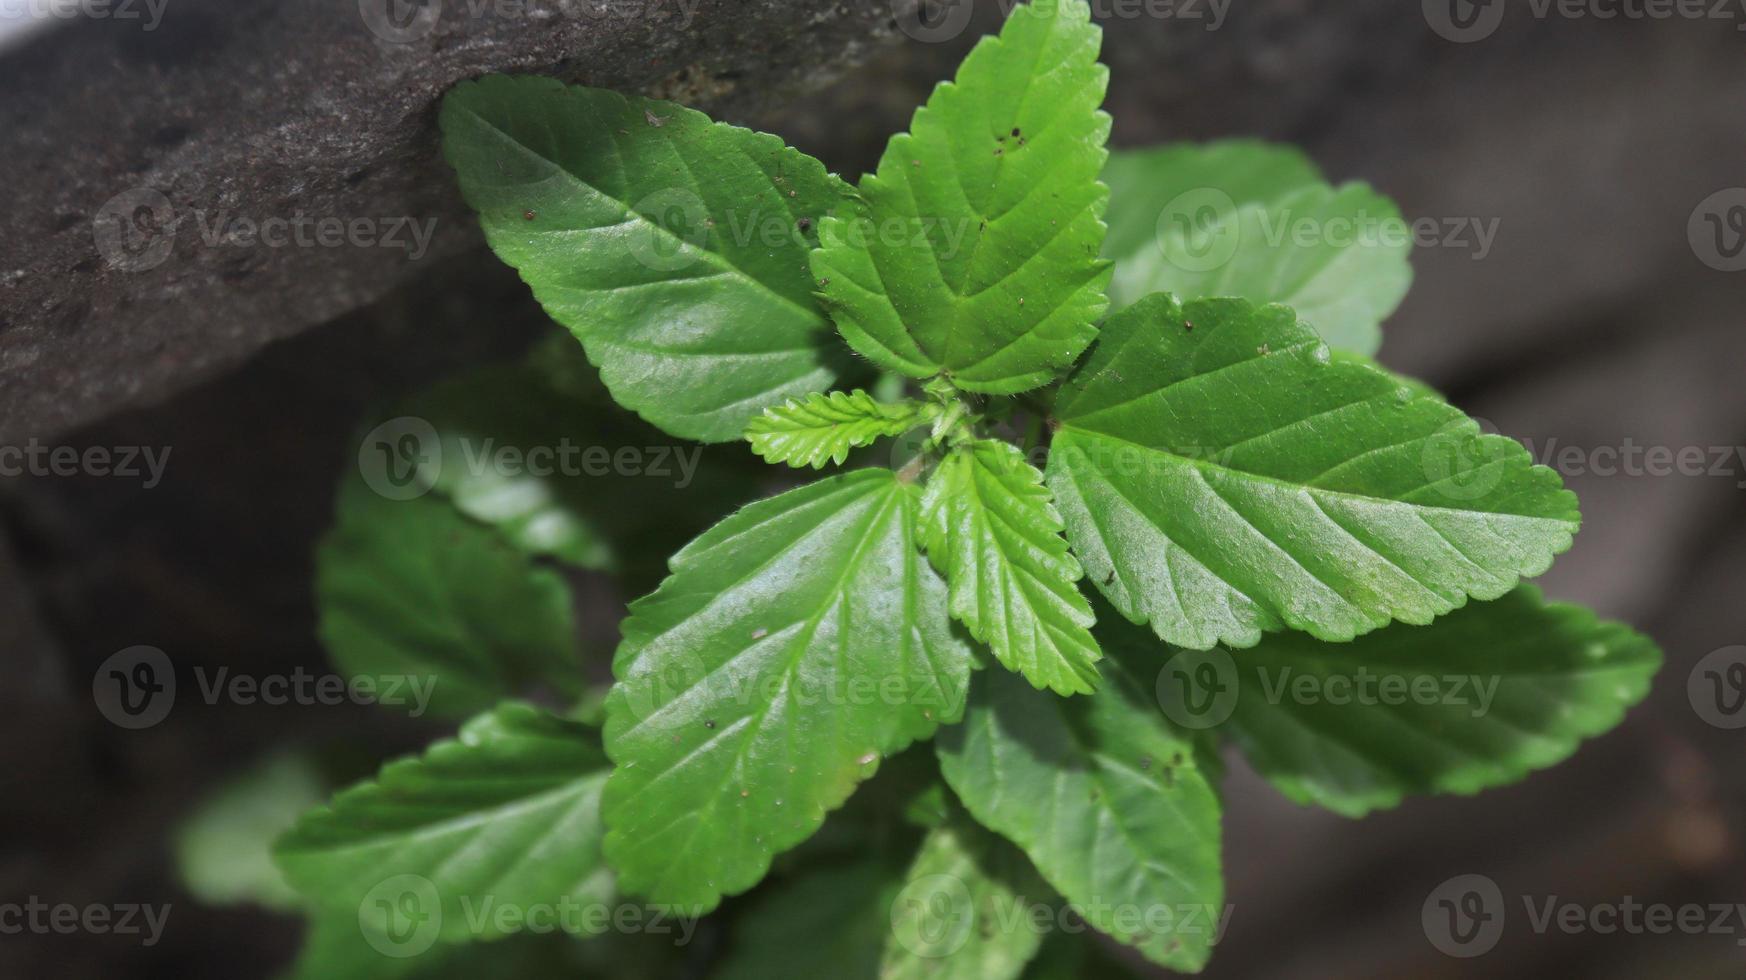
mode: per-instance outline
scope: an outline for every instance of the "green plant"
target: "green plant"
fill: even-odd
[[[444,146],[491,245],[578,341],[613,399],[665,434],[712,443],[745,439],[766,462],[822,469],[895,438],[889,466],[858,467],[746,505],[677,552],[660,587],[630,606],[605,694],[581,672],[563,566],[622,573],[628,582],[707,491],[658,493],[647,483],[413,469],[425,495],[390,501],[353,476],[319,565],[324,634],[339,665],[353,675],[434,674],[439,714],[470,717],[459,733],[308,814],[278,845],[277,859],[318,923],[305,969],[335,976],[356,965],[350,923],[405,969],[437,972],[478,953],[463,942],[544,930],[525,911],[637,898],[685,923],[780,874],[706,924],[727,952],[705,963],[667,942],[621,954],[736,975],[1010,976],[1061,969],[1109,951],[1014,909],[1072,910],[1101,934],[1172,970],[1199,970],[1223,928],[1218,745],[1229,741],[1290,798],[1356,816],[1414,793],[1473,793],[1559,761],[1643,696],[1660,656],[1649,640],[1520,585],[1568,547],[1579,522],[1575,496],[1513,440],[1490,435],[1436,393],[1369,360],[1410,277],[1405,241],[1281,241],[1272,222],[1399,219],[1392,205],[1364,185],[1329,186],[1299,153],[1249,142],[1108,154],[1098,30],[1081,0],[1036,0],[979,44],[856,188],[782,142],[661,102],[530,78],[491,77],[457,87],[443,105]],[[567,340],[518,364],[440,387],[404,409],[449,441],[467,433],[534,447],[585,432],[622,445],[662,438],[641,423],[612,417]],[[713,455],[695,485],[755,497],[758,478]],[[564,714],[510,700],[536,684]],[[651,931],[551,921],[575,934]]]

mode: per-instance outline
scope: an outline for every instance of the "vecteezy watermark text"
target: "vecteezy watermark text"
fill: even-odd
[[[1141,20],[1176,21],[1200,24],[1207,32],[1218,31],[1225,22],[1234,0],[1088,0],[1094,20],[1105,23]],[[892,1],[892,15],[899,29],[912,39],[929,43],[949,41],[961,35],[972,20],[976,0],[922,0],[912,3]],[[1002,17],[1009,16],[1022,0],[993,0]],[[1032,6],[1049,8],[1053,0],[1029,0]]]
[[[377,248],[402,251],[413,262],[426,255],[435,232],[437,218],[418,219],[410,216],[313,216],[300,211],[284,216],[249,216],[228,208],[177,208],[164,193],[151,188],[135,188],[112,197],[97,213],[92,224],[97,252],[110,268],[128,272],[143,272],[160,266],[170,259],[184,227],[193,227],[203,248],[265,248],[276,250],[296,248]]]
[[[436,675],[400,674],[360,674],[349,677],[308,672],[299,667],[286,674],[257,675],[234,673],[228,666],[213,670],[200,665],[193,669],[200,700],[210,706],[222,701],[245,706],[380,704],[404,707],[411,717],[421,717],[428,708],[437,683]],[[135,730],[152,727],[167,718],[177,701],[178,686],[173,664],[161,649],[141,645],[118,651],[99,665],[92,678],[92,695],[100,713],[116,726]]]
[[[458,465],[471,477],[597,478],[613,476],[670,480],[675,490],[690,486],[701,463],[702,446],[632,445],[609,446],[577,442],[565,437],[550,445],[519,445],[500,442],[494,438],[475,439],[463,435],[446,442],[429,421],[417,416],[401,416],[384,422],[368,432],[359,445],[358,464],[365,482],[378,494],[391,500],[407,500],[424,495],[437,486],[446,467]]]
[[[1026,934],[1043,937],[1052,933],[1079,934],[1093,928],[1086,923],[1095,922],[1118,935],[1185,938],[1206,946],[1217,946],[1228,926],[1234,906],[1187,903],[1145,904],[1093,898],[1084,902],[1042,902],[1023,895],[1012,895],[985,903],[976,902],[964,880],[953,874],[938,873],[912,878],[894,897],[889,910],[893,939],[906,950],[923,959],[941,959],[957,953],[974,933],[983,936]]]
[[[504,901],[491,894],[445,894],[430,878],[405,872],[385,878],[366,891],[358,905],[358,923],[365,940],[380,953],[391,958],[408,958],[427,952],[444,932],[444,924],[459,921],[467,934],[481,937],[516,932],[547,934],[561,931],[576,936],[596,936],[611,932],[669,937],[674,946],[688,946],[705,909],[695,906],[660,906],[595,900],[585,896],[565,895],[553,902],[527,903]]]
[[[688,28],[702,0],[453,0],[445,6],[443,0],[358,0],[359,13],[366,28],[378,38],[391,44],[408,44],[429,36],[444,18],[550,21],[560,19],[598,24],[662,18],[680,32]]]
[[[0,0],[0,20],[72,20],[79,19],[141,22],[141,31],[154,32],[161,23],[169,0]]]
[[[1746,946],[1746,902],[1683,903],[1644,902],[1629,894],[1603,901],[1579,901],[1551,895],[1519,895],[1530,931],[1538,934],[1722,935],[1735,937],[1736,945]],[[1465,874],[1448,879],[1430,892],[1421,909],[1421,923],[1427,939],[1444,954],[1460,958],[1480,956],[1494,948],[1502,937],[1510,906],[1497,882],[1484,874]]]
[[[173,447],[127,446],[105,447],[48,446],[33,437],[24,446],[0,446],[0,477],[62,477],[83,476],[137,479],[143,477],[143,489],[153,489],[160,485]]]
[[[1716,20],[1736,22],[1736,30],[1746,30],[1746,0],[1524,0],[1510,4],[1503,0],[1421,0],[1423,16],[1433,32],[1447,40],[1459,43],[1477,42],[1492,36],[1502,24],[1507,5],[1527,9],[1535,20],[1665,21],[1674,20]]]
[[[1253,665],[1253,685],[1246,688],[1234,658],[1221,648],[1206,650],[1180,650],[1167,661],[1156,679],[1155,694],[1166,716],[1183,728],[1206,729],[1223,723],[1237,710],[1239,698],[1258,696],[1267,704],[1312,707],[1435,706],[1458,709],[1475,718],[1489,714],[1503,677],[1493,674],[1377,670],[1361,665],[1349,670],[1298,671],[1289,666]]]
[[[172,906],[168,904],[124,903],[98,903],[79,905],[65,902],[51,903],[31,894],[24,902],[0,903],[0,935],[36,934],[141,936],[141,946],[152,947],[159,942]]]

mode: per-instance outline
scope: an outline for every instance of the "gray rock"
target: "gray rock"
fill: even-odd
[[[666,97],[741,118],[860,59],[871,46],[894,34],[893,7],[906,11],[914,0],[839,3],[832,0],[456,0],[430,7],[401,5],[401,0],[183,0],[142,2],[121,16],[65,25],[0,60],[0,151],[9,181],[7,233],[0,237],[0,444],[46,438],[119,407],[153,399],[232,365],[258,348],[372,302],[432,262],[478,248],[479,236],[439,155],[434,117],[440,95],[457,80],[493,71],[544,73],[583,83]],[[387,17],[396,8],[412,14],[404,23]]]

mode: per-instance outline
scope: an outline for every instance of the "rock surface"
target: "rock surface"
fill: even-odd
[[[454,81],[493,71],[553,74],[570,80],[667,97],[737,117],[857,62],[871,45],[895,34],[892,18],[912,1],[851,3],[822,0],[454,0],[425,7],[394,0],[178,0],[127,5],[130,14],[62,26],[0,59],[0,153],[9,175],[7,234],[0,236],[0,444],[48,438],[119,407],[155,398],[230,366],[269,341],[326,322],[380,297],[435,260],[473,250],[480,239],[437,152],[436,101]]]

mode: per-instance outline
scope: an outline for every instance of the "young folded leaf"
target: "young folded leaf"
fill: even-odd
[[[1319,337],[1283,306],[1256,307],[1243,300],[1201,300],[1184,306],[1159,294],[1111,317],[1098,346],[1061,389],[1048,475],[1073,545],[1089,576],[1125,617],[1151,626],[1168,643],[1199,649],[1255,645],[1266,630],[1299,629],[1325,640],[1345,641],[1395,620],[1422,624],[1473,599],[1494,599],[1543,570],[1568,546],[1580,522],[1575,495],[1513,439],[1487,435],[1456,409],[1355,361],[1334,358]]]
[[[341,792],[328,807],[309,812],[277,843],[274,854],[288,881],[321,910],[348,913],[354,923],[378,913],[374,902],[381,893],[396,914],[399,878],[406,876],[419,907],[410,917],[433,924],[438,938],[450,942],[493,937],[520,930],[520,919],[508,925],[492,915],[477,923],[466,912],[493,904],[523,909],[612,900],[613,876],[601,860],[600,794],[609,769],[595,731],[520,703],[508,703],[465,724],[456,740],[435,743],[421,756],[387,764],[376,779]]]
[[[771,408],[750,422],[745,433],[754,450],[769,463],[785,463],[795,467],[810,466],[819,470],[828,462],[842,464],[852,449],[873,444],[878,438],[899,435],[926,422],[923,405],[914,402],[880,403],[866,392],[858,390],[851,392],[814,393]]]
[[[607,851],[625,889],[663,903],[712,908],[724,894],[743,892],[763,877],[773,856],[805,840],[887,756],[960,717],[972,651],[950,627],[944,585],[915,545],[915,491],[887,470],[872,468],[829,478],[746,507],[700,537],[671,560],[672,574],[655,593],[633,604],[615,660],[616,683],[607,704],[606,747],[617,767],[606,789]]]
[[[1150,695],[1115,660],[1106,660],[1104,683],[1090,696],[1065,699],[1034,691],[1012,673],[987,670],[978,675],[964,724],[944,729],[936,741],[944,777],[975,819],[1018,844],[1045,878],[1096,929],[1137,948],[1151,961],[1176,970],[1196,971],[1206,963],[1223,917],[1223,884],[1220,866],[1220,801],[1191,738],[1171,727]]]
[[[445,97],[441,115],[445,153],[496,254],[519,271],[548,312],[580,339],[616,400],[673,435],[707,441],[734,440],[763,408],[832,384],[830,324],[814,298],[807,255],[816,242],[816,225],[849,190],[817,161],[783,145],[779,138],[711,121],[691,108],[536,77],[491,76],[459,85]]]
[[[1041,475],[1016,446],[992,440],[979,440],[950,451],[926,485],[922,505],[923,543],[936,566],[945,574],[950,587],[952,614],[989,646],[1001,664],[1024,675],[1036,688],[1047,688],[1064,695],[1090,692],[1095,688],[1100,650],[1089,629],[1095,618],[1077,583],[1083,573],[1062,535],[1063,524]]]
[[[1105,160],[1110,118],[1099,110],[1109,71],[1096,61],[1101,36],[1083,0],[1037,0],[1014,8],[999,36],[983,38],[960,66],[955,82],[940,84],[913,119],[910,133],[892,137],[877,169],[859,185],[864,204],[825,221],[811,265],[840,331],[851,346],[883,368],[920,378],[945,373],[962,389],[987,393],[1015,393],[1049,382],[1086,348],[1105,305],[1108,263],[1098,258],[1107,192],[1097,178]]]
[[[1397,308],[1411,283],[1411,237],[1396,205],[1361,182],[1330,187],[1312,163],[1296,148],[1243,140],[1197,145],[1174,145],[1112,153],[1103,173],[1112,200],[1104,254],[1116,262],[1109,290],[1112,308],[1120,309],[1154,292],[1169,292],[1183,302],[1210,297],[1238,297],[1260,305],[1278,302],[1291,307],[1334,348],[1372,355],[1381,343],[1380,322]]]
[[[1649,638],[1573,605],[1546,602],[1537,589],[1524,585],[1496,601],[1471,604],[1425,626],[1394,625],[1345,644],[1325,644],[1297,632],[1272,635],[1235,658],[1236,692],[1231,716],[1222,730],[1240,747],[1257,770],[1290,798],[1356,817],[1377,808],[1394,806],[1410,793],[1471,793],[1512,782],[1569,757],[1583,740],[1611,729],[1647,692],[1662,656]]]

